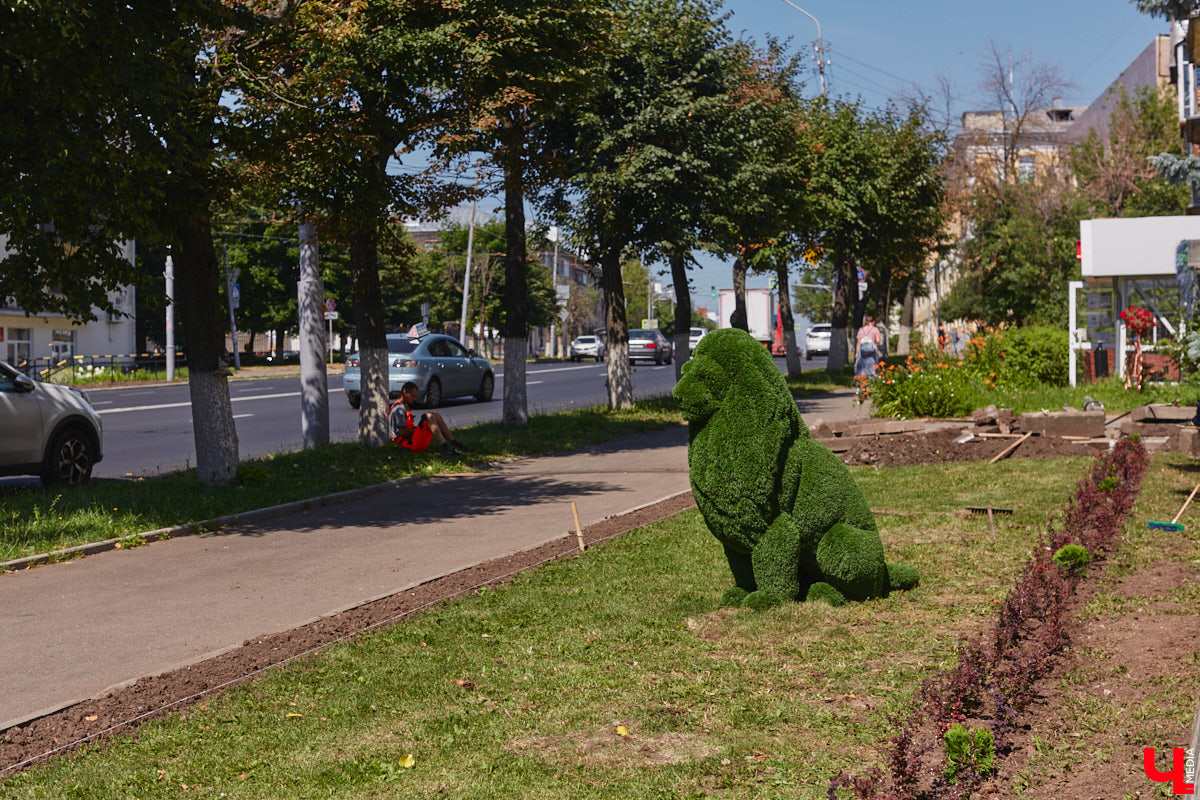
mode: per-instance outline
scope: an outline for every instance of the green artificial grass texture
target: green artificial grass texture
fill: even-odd
[[[727,568],[720,548],[696,510],[636,531],[462,600],[450,602],[402,623],[352,640],[137,729],[33,768],[0,784],[5,799],[62,798],[304,800],[311,798],[679,798],[824,799],[833,774],[878,765],[889,734],[888,714],[906,708],[918,683],[952,661],[959,636],[979,628],[1025,564],[1048,517],[1062,506],[1089,460],[1007,461],[982,471],[977,464],[852,470],[877,507],[885,547],[921,571],[922,583],[913,591],[835,608],[823,603],[788,604],[759,614],[717,607]],[[992,540],[986,519],[958,513],[966,504],[1011,507]]]
[[[765,348],[740,329],[724,329],[703,336],[674,390],[676,402],[689,424],[689,470],[694,496],[711,532],[722,543],[736,587],[749,593],[744,596],[726,593],[724,602],[762,609],[786,601],[817,599],[836,602],[838,594],[855,601],[886,595],[889,589],[884,552],[868,502],[843,463],[810,435],[784,379]]]
[[[0,562],[55,550],[368,486],[399,478],[474,470],[473,463],[573,449],[623,436],[680,424],[682,420],[669,397],[641,402],[628,410],[591,409],[533,416],[523,428],[506,428],[499,423],[487,423],[455,431],[471,448],[469,462],[441,457],[435,449],[417,455],[393,446],[370,449],[354,443],[335,444],[314,450],[280,453],[241,462],[236,482],[216,488],[200,483],[193,470],[153,477],[116,481],[97,480],[87,485],[49,490],[39,486],[0,491]]]

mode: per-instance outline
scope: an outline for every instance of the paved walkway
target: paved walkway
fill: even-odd
[[[287,630],[491,559],[530,549],[563,536],[573,527],[570,503],[576,501],[583,526],[688,490],[685,426],[621,439],[587,451],[521,460],[482,473],[440,477],[390,488],[356,500],[216,532],[185,537],[0,576],[0,608],[5,609],[4,642],[0,654],[0,730],[98,695],[118,686],[210,658],[256,636]],[[798,402],[806,421],[854,418],[850,394],[836,394]]]

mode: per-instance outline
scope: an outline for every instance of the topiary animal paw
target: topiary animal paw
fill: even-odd
[[[846,599],[844,595],[830,584],[823,582],[816,582],[809,589],[805,599],[806,602],[812,602],[823,601],[832,606],[841,606],[846,603]]]
[[[726,590],[722,595],[719,602],[719,607],[734,608],[740,607],[743,603],[744,598],[751,594],[746,590],[737,586],[733,586]]]
[[[767,590],[757,590],[746,595],[742,601],[742,606],[750,608],[757,612],[766,610],[783,604],[783,598],[771,591]]]
[[[918,571],[913,567],[907,564],[887,563],[888,585],[889,590],[908,590],[917,586],[919,581]]]

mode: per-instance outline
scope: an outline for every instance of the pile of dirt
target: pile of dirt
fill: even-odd
[[[837,455],[848,465],[864,465],[881,467],[989,460],[1017,441],[1011,438],[975,438],[961,444],[954,442],[962,430],[942,428],[937,430],[886,435],[845,437],[842,442],[849,445],[849,449]],[[1078,441],[1054,436],[1032,436],[1021,443],[1011,454],[1010,458],[1046,458],[1093,455],[1098,451]]]

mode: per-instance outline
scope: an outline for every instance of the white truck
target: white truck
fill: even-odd
[[[745,293],[746,297],[747,321],[749,332],[757,341],[771,343],[774,337],[776,324],[773,294],[769,289],[747,289]],[[719,328],[731,328],[730,319],[735,307],[735,292],[731,289],[721,289],[719,296]]]

